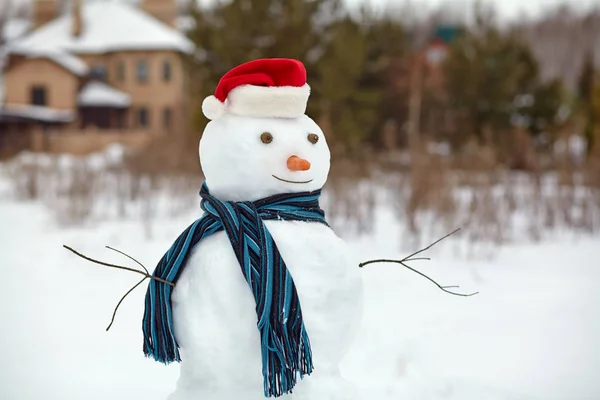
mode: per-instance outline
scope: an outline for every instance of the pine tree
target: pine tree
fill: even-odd
[[[367,13],[363,19],[363,23],[366,27],[366,41],[367,45],[365,74],[361,83],[365,86],[380,90],[376,106],[377,114],[377,120],[369,131],[371,141],[377,140],[385,126],[392,122],[397,126],[402,126],[406,119],[406,106],[407,96],[403,89],[396,84],[397,77],[406,74],[405,63],[409,49],[406,36],[405,29],[398,16],[392,14],[381,17],[376,17]]]
[[[535,79],[537,72],[536,64],[527,47],[516,38],[511,36],[505,37],[495,29],[491,28],[482,36],[469,33],[454,44],[445,65],[447,80],[447,88],[454,104],[459,108],[464,109],[469,116],[472,131],[481,136],[483,130],[486,125],[495,128],[505,129],[510,126],[510,116],[513,102],[516,96],[530,90],[530,83]]]
[[[380,133],[387,121],[395,116],[401,102],[397,91],[392,84],[394,62],[402,57],[405,51],[404,32],[401,24],[388,17],[376,17],[369,9],[363,8],[358,16],[347,15],[332,25],[331,36],[318,65],[318,79],[315,88],[316,95],[320,98],[320,111],[326,120],[336,142],[350,149],[357,149],[358,145],[366,141],[373,143],[379,140]]]
[[[528,45],[514,32],[503,33],[493,26],[476,26],[474,31],[469,32],[453,44],[444,68],[447,79],[447,87],[450,106],[465,116],[466,126],[461,127],[463,132],[476,134],[482,140],[484,131],[493,132],[496,143],[509,151],[509,135],[504,134],[517,126],[526,129],[529,133],[536,135],[552,128],[562,101],[562,86],[559,81],[543,82],[539,75],[539,66]]]
[[[345,144],[356,145],[365,135],[365,128],[375,123],[376,117],[374,112],[375,106],[379,99],[377,91],[371,91],[361,85],[361,80],[365,74],[366,44],[366,38],[360,25],[349,16],[335,23],[330,41],[317,68],[319,79],[315,87],[315,92],[320,100],[321,111],[328,122],[334,140]]]

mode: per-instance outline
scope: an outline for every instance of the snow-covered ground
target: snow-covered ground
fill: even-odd
[[[513,244],[500,250],[492,260],[463,260],[454,253],[452,245],[462,239],[453,235],[430,253],[433,259],[412,264],[444,285],[460,284],[463,291],[481,291],[476,297],[462,298],[444,294],[420,276],[395,265],[370,265],[362,270],[366,284],[364,325],[343,369],[349,379],[355,382],[365,400],[402,399],[510,400],[515,399],[600,400],[600,241],[599,237],[562,238],[558,235],[540,244]],[[0,322],[0,399],[18,400],[125,399],[163,400],[173,390],[178,374],[177,365],[164,366],[143,357],[141,328],[144,288],[139,288],[123,303],[112,330],[104,332],[117,300],[139,279],[137,275],[98,266],[81,260],[61,247],[64,243],[92,257],[133,266],[127,259],[104,248],[106,244],[130,253],[151,269],[178,234],[200,213],[195,209],[176,217],[155,219],[150,230],[137,219],[97,221],[82,227],[61,227],[40,202],[18,202],[7,194],[8,183],[0,176]],[[394,211],[382,205],[376,208],[373,234],[345,237],[363,259],[385,257],[396,258],[405,255],[398,249],[402,240]]]

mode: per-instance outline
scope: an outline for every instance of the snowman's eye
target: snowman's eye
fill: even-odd
[[[266,144],[268,144],[272,142],[273,141],[273,137],[271,133],[267,132],[263,132],[260,137],[262,142]]]
[[[316,144],[318,142],[319,138],[319,136],[317,134],[311,133],[307,136],[308,141],[312,143],[312,144]]]

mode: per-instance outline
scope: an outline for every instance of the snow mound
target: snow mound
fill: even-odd
[[[464,291],[479,290],[481,294],[468,298],[451,297],[412,272],[395,265],[372,265],[361,270],[365,280],[364,323],[344,366],[346,377],[357,385],[363,400],[534,400],[598,400],[600,361],[600,293],[598,289],[600,249],[598,236],[573,241],[561,239],[535,245],[523,243],[503,249],[494,260],[464,260],[451,255],[452,251],[438,252],[431,262],[414,265],[443,284],[460,284]],[[104,332],[114,306],[120,297],[137,282],[138,276],[91,264],[62,249],[64,243],[90,256],[120,265],[136,266],[129,259],[103,248],[107,244],[127,252],[151,268],[177,236],[190,223],[191,215],[180,217],[165,216],[153,221],[155,235],[147,236],[140,222],[121,219],[87,228],[62,228],[56,225],[42,204],[0,199],[0,242],[4,245],[0,257],[0,318],[5,328],[0,346],[0,397],[13,400],[40,399],[128,400],[133,399],[164,400],[174,390],[180,366],[165,366],[145,358],[141,350],[141,318],[144,306],[144,289],[139,287],[123,303],[111,332]],[[406,237],[393,222],[394,208],[384,203],[376,206],[374,235],[345,238],[363,260],[376,257],[399,258],[406,255],[394,250]],[[118,148],[109,150],[118,159]],[[452,245],[454,237],[443,243]],[[240,391],[238,399],[248,395]],[[192,211],[199,214],[197,204]]]

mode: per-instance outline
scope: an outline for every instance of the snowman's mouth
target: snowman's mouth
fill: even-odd
[[[313,179],[311,179],[307,181],[294,181],[288,180],[281,178],[278,177],[274,175],[271,175],[275,178],[281,181],[289,183],[298,184],[304,184],[309,183],[313,181]]]

